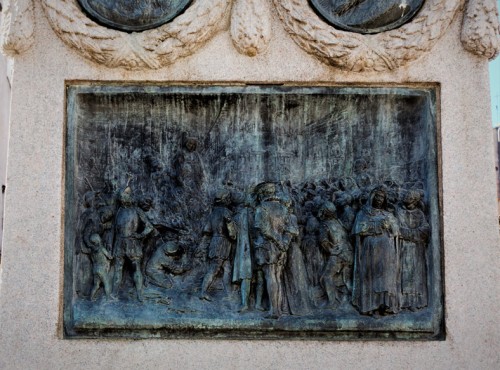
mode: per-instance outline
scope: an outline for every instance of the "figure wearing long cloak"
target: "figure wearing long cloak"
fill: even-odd
[[[414,310],[426,307],[428,302],[427,291],[426,247],[430,230],[424,214],[419,208],[408,209],[403,206],[398,208],[396,215],[400,225],[400,237],[399,239],[401,267],[401,307]]]
[[[243,280],[252,278],[252,266],[249,231],[249,215],[248,208],[244,207],[238,208],[234,217],[237,233],[234,260],[232,280],[233,283],[238,283]]]
[[[397,221],[393,215],[384,209],[385,205],[380,208],[372,206],[375,191],[371,192],[369,203],[358,212],[353,228],[352,233],[355,237],[355,259],[353,289],[353,303],[362,314],[372,314],[380,310],[384,313],[397,313],[399,308],[400,283],[398,241],[397,243],[398,228]],[[386,205],[386,196],[384,191],[384,202]]]
[[[234,220],[236,231],[236,244],[233,265],[233,269],[232,282],[240,285],[241,307],[241,311],[245,311],[249,309],[249,303],[251,283],[253,272],[250,239],[249,210],[245,205],[245,195],[239,192],[236,196],[238,203],[235,213]]]
[[[319,225],[318,219],[311,214],[307,219],[304,231],[305,235],[302,239],[301,247],[306,267],[309,283],[313,286],[318,286],[321,273],[324,263],[323,256],[318,243],[317,236],[317,232]]]
[[[303,315],[308,313],[311,311],[312,305],[309,295],[309,286],[307,276],[306,268],[303,255],[298,244],[297,238],[299,235],[299,229],[296,216],[292,214],[290,216],[290,226],[288,231],[293,238],[289,248],[284,273],[284,278],[285,292],[288,305],[288,309],[292,315]]]

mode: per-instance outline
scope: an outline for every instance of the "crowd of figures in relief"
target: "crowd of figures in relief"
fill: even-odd
[[[238,186],[237,179],[227,178],[219,184],[206,184],[203,160],[197,153],[198,139],[186,137],[172,163],[162,163],[157,152],[145,150],[141,163],[146,169],[148,186],[138,186],[138,180],[133,173],[123,173],[127,185],[118,186],[116,181],[108,180],[103,188],[96,190],[88,179],[88,191],[82,196],[76,244],[76,289],[79,296],[92,301],[145,301],[145,288],[153,286],[164,292],[163,302],[170,303],[180,296],[180,291],[206,304],[216,306],[225,294],[237,292],[239,313],[262,311],[263,317],[277,319],[284,315],[307,315],[317,309],[336,310],[349,305],[362,314],[376,317],[423,309],[428,305],[427,258],[430,230],[427,220],[428,207],[424,187],[420,182],[400,183],[391,180],[374,178],[366,159],[357,159],[352,175],[339,178],[330,177],[310,179],[301,183],[286,181],[261,181],[245,188]],[[130,283],[127,291],[124,281],[128,279]]]

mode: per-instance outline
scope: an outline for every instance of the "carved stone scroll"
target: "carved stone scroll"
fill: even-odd
[[[415,60],[431,49],[447,29],[454,17],[463,5],[463,0],[427,0],[422,9],[411,22],[397,29],[374,35],[364,35],[338,30],[326,23],[312,10],[307,1],[303,0],[273,0],[279,15],[291,37],[303,49],[327,64],[349,71],[380,71],[393,70]]]
[[[464,16],[461,38],[464,48],[474,54],[486,57],[493,60],[500,52],[500,26],[499,24],[497,2],[496,0],[469,0],[467,6]]]
[[[23,53],[31,47],[34,41],[34,6],[32,0],[8,0],[3,2],[4,7],[2,11],[0,35],[0,46],[2,51],[5,55],[12,56]]]
[[[252,57],[265,51],[268,47],[271,36],[271,25],[270,12],[268,7],[267,0],[235,0],[232,11],[231,22],[231,36],[235,47],[241,53]]]
[[[170,64],[183,57],[189,56],[197,49],[203,46],[220,28],[232,0],[195,0],[191,6],[182,14],[169,23],[158,28],[138,33],[126,33],[106,28],[89,19],[81,10],[76,0],[43,0],[43,6],[52,28],[65,43],[87,58],[109,67],[120,67],[128,69],[157,69]]]

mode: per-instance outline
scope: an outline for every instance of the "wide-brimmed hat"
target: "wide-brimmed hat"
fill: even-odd
[[[260,195],[270,195],[275,193],[276,189],[276,185],[272,182],[264,182],[257,185],[254,190],[255,194]]]
[[[168,241],[162,245],[163,251],[164,249],[165,254],[169,255],[173,255],[179,252],[179,247],[177,243],[173,241]]]
[[[228,190],[224,189],[221,189],[217,191],[214,198],[215,202],[224,202],[230,199],[230,193]]]

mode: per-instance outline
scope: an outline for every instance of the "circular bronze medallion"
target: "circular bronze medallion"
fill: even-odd
[[[90,17],[103,25],[116,29],[129,32],[136,31],[142,31],[157,27],[172,20],[186,9],[192,0],[78,0],[83,9],[87,12]]]
[[[317,13],[321,16],[329,23],[334,26],[347,31],[369,34],[378,33],[396,28],[408,22],[415,16],[422,6],[425,0],[309,0],[311,5]]]

